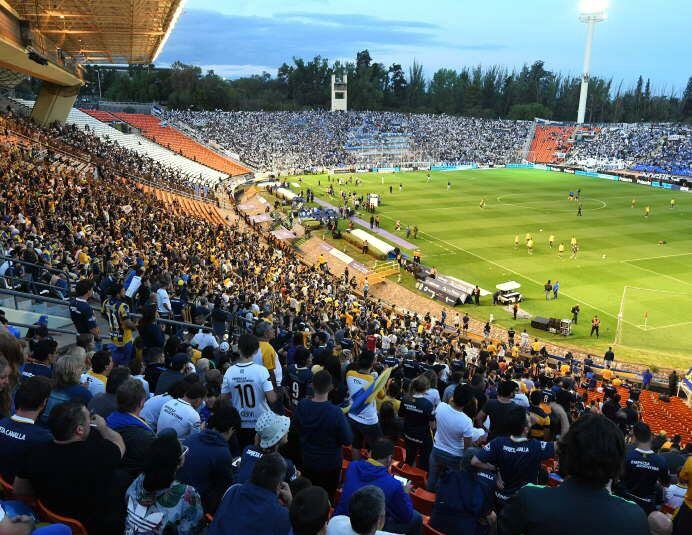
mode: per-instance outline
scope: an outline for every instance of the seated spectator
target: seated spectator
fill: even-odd
[[[230,487],[224,496],[211,525],[207,531],[207,535],[287,535],[291,529],[288,511],[281,502],[290,507],[292,500],[289,485],[285,482],[286,472],[286,462],[277,452],[263,456],[254,466],[250,480],[244,484],[236,484]]]
[[[206,347],[211,347],[218,350],[219,344],[209,327],[202,327],[193,337],[190,341],[191,345],[199,350],[199,351],[203,351]]]
[[[463,535],[467,534],[482,535],[490,533],[496,520],[496,516],[493,510],[496,485],[494,472],[479,471],[471,464],[471,460],[479,451],[475,448],[469,448],[462,454],[461,470],[452,470],[445,473],[440,480],[430,521],[430,525],[437,530],[449,535]]]
[[[352,440],[352,431],[341,409],[329,402],[329,396],[333,387],[331,374],[326,370],[320,370],[313,377],[314,397],[300,400],[294,414],[294,421],[300,440],[302,455],[302,473],[315,485],[320,486],[326,490],[331,499],[334,495],[340,479],[342,466],[342,447],[350,444]]]
[[[401,482],[394,478],[388,471],[391,464],[394,447],[390,440],[380,439],[374,445],[372,449],[372,457],[367,460],[354,461],[349,464],[346,474],[341,498],[335,509],[335,514],[347,514],[351,497],[358,489],[368,485],[375,485],[383,490],[386,500],[386,514],[385,530],[397,533],[412,534],[417,534],[421,532],[422,519],[421,515],[413,509],[408,493],[409,488],[404,488]]]
[[[488,471],[496,471],[500,474],[503,485],[502,489],[496,491],[497,504],[500,509],[522,486],[528,483],[537,484],[541,461],[552,459],[555,455],[554,443],[541,441],[528,437],[530,426],[530,420],[524,408],[516,404],[507,413],[505,422],[506,428],[510,433],[509,437],[499,436],[489,442],[472,458],[471,463],[476,468]]]
[[[659,511],[654,511],[648,515],[648,523],[650,535],[672,535],[673,529],[673,523],[670,515]]]
[[[113,412],[115,412],[118,408],[116,393],[118,389],[124,382],[130,378],[130,373],[129,368],[122,366],[118,366],[110,372],[107,380],[105,392],[95,395],[89,403],[87,408],[92,412],[106,418]]]
[[[187,448],[183,447],[173,431],[165,431],[154,440],[147,451],[144,472],[135,479],[126,492],[127,512],[125,527],[125,533],[176,533],[180,535],[190,535],[199,533],[199,524],[203,515],[201,502],[198,492],[191,486],[175,481],[176,472],[185,462]]]
[[[91,358],[91,369],[84,375],[84,381],[89,392],[94,396],[105,393],[106,389],[106,384],[108,376],[113,368],[113,363],[110,352],[106,349],[93,354]]]
[[[65,355],[57,360],[55,364],[53,373],[54,385],[45,408],[40,416],[40,421],[43,425],[47,425],[50,414],[55,406],[70,401],[79,402],[86,406],[92,400],[92,395],[85,387],[80,384],[80,380],[84,366],[84,358],[76,355]]]
[[[384,526],[386,519],[386,501],[385,494],[379,486],[369,485],[361,488],[352,495],[348,508],[348,515],[336,515],[332,517],[327,526],[327,535],[392,535],[381,530]]]
[[[22,379],[32,377],[37,375],[52,378],[52,365],[56,355],[58,344],[53,338],[45,338],[33,344],[31,355],[21,367],[20,371]]]
[[[33,517],[25,514],[21,515],[12,515],[10,510],[5,510],[6,504],[0,503],[0,532],[4,535],[25,535],[30,533],[33,535],[71,535],[72,531],[69,527],[63,524],[53,524],[46,526],[35,528],[35,521]]]
[[[193,486],[201,496],[203,506],[205,511],[213,514],[216,510],[224,493],[233,482],[232,457],[229,447],[229,441],[231,437],[240,427],[240,417],[236,409],[226,402],[218,404],[211,415],[204,430],[185,439],[184,444],[189,449],[184,465],[178,470],[177,479],[182,482]]]
[[[157,433],[161,433],[165,429],[172,428],[176,433],[179,439],[183,439],[200,431],[201,419],[197,410],[201,405],[206,394],[206,389],[200,382],[190,385],[180,399],[172,399],[166,402],[161,409],[160,415],[157,422]]]
[[[34,446],[30,457],[18,466],[14,486],[17,496],[37,497],[52,511],[60,515],[77,519],[92,533],[108,534],[121,531],[117,529],[119,522],[113,522],[114,507],[110,484],[125,452],[125,447],[122,437],[107,426],[105,420],[97,415],[91,416],[84,405],[76,402],[65,402],[54,408],[49,419],[49,427],[55,439],[51,442]]]
[[[236,476],[236,482],[242,484],[248,481],[258,460],[267,454],[278,452],[279,448],[287,443],[288,432],[291,424],[290,418],[278,415],[270,410],[263,413],[258,419],[256,425],[256,435],[255,445],[250,445],[245,448],[241,457]],[[286,466],[286,483],[301,475],[290,460],[285,460]]]
[[[633,427],[634,444],[629,446],[626,453],[624,468],[620,483],[617,488],[618,494],[624,498],[638,504],[644,510],[647,515],[654,511],[662,496],[662,490],[658,484],[665,486],[669,483],[669,475],[666,461],[652,449],[652,434],[647,424],[640,422]]]
[[[16,469],[36,444],[43,444],[52,442],[53,438],[50,432],[43,427],[35,424],[38,416],[45,406],[51,391],[50,380],[40,375],[36,375],[22,381],[15,395],[15,414],[10,417],[0,420],[0,475],[10,484],[14,479]]]
[[[116,392],[117,410],[108,415],[106,419],[108,426],[119,433],[123,439],[126,449],[121,466],[129,479],[128,483],[143,471],[148,450],[155,437],[153,429],[140,416],[145,400],[145,392],[140,382],[133,378],[129,378],[120,385]]]
[[[295,494],[289,510],[289,516],[292,528],[292,535],[326,535],[327,522],[329,521],[330,509],[330,503],[326,491],[320,487],[315,486],[311,486]]]
[[[144,351],[144,359],[145,365],[144,374],[144,378],[149,385],[151,393],[155,392],[157,387],[158,379],[166,370],[164,363],[164,355],[161,348],[149,348]]]
[[[139,381],[142,385],[145,391],[146,396],[145,399],[148,399],[150,396],[150,388],[149,384],[144,377],[143,372],[143,364],[141,360],[135,358],[131,360],[128,366],[130,370],[131,377]]]
[[[140,415],[153,429],[157,429],[158,421],[162,407],[169,401],[173,399],[178,399],[183,396],[185,392],[193,383],[183,380],[172,385],[166,393],[154,396],[148,399],[145,403]]]
[[[184,353],[176,353],[171,359],[168,369],[160,374],[156,383],[155,393],[158,395],[167,391],[169,387],[176,383],[184,378],[183,371],[189,360],[187,355]]]
[[[522,487],[502,510],[498,518],[498,533],[502,535],[583,535],[589,533],[606,533],[610,535],[648,535],[647,517],[639,507],[610,493],[608,489],[610,483],[619,476],[625,456],[625,444],[622,434],[615,424],[603,416],[587,413],[574,423],[559,443],[560,467],[566,481],[556,487],[542,487],[530,485]]]

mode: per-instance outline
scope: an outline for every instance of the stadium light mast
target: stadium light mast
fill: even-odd
[[[578,112],[577,123],[584,124],[587,99],[593,38],[594,31],[596,23],[601,22],[607,19],[607,15],[606,11],[608,6],[608,0],[582,0],[579,5],[579,21],[587,24],[587,36],[584,57]]]

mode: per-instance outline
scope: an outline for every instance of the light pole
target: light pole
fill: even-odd
[[[608,4],[608,0],[582,0],[580,3],[580,12],[579,21],[587,24],[587,37],[584,55],[583,70],[580,93],[577,122],[579,124],[583,124],[585,119],[591,57],[593,36],[596,23],[607,19],[606,11]]]

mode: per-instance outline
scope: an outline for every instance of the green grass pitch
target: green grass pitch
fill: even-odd
[[[534,316],[569,318],[571,307],[578,302],[582,312],[570,338],[534,331],[539,336],[600,354],[610,345],[615,345],[616,359],[663,367],[673,366],[686,369],[692,364],[692,194],[575,175],[524,169],[499,169],[433,173],[429,184],[425,172],[359,176],[363,183],[334,187],[360,193],[379,193],[383,204],[377,209],[383,228],[393,232],[396,219],[401,220],[403,238],[406,225],[417,225],[420,230],[416,243],[422,252],[423,263],[437,267],[438,271],[477,284],[492,292],[497,284],[511,279],[521,283],[525,300],[521,307]],[[532,331],[527,320],[513,321],[506,311],[492,306],[490,297],[479,307],[468,305],[462,308],[478,319],[486,320],[491,313],[499,324]],[[317,195],[328,200],[326,176],[304,176],[303,187],[313,187]],[[547,279],[560,280],[560,299],[546,301],[542,287]],[[600,340],[589,336],[590,320],[595,313],[602,319]],[[577,202],[568,200],[568,193],[581,188],[582,217],[577,216]],[[570,259],[570,238],[575,235],[581,248],[576,259]],[[524,239],[528,231],[535,240],[534,255],[528,254]],[[564,242],[566,252],[559,259],[556,246]],[[555,248],[548,248],[549,235],[555,234]],[[644,218],[644,206],[651,206],[651,216]],[[514,249],[514,236],[519,234],[520,246]],[[670,209],[671,198],[676,200],[675,209]],[[482,198],[486,208],[478,207]]]

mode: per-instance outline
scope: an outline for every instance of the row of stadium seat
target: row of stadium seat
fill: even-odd
[[[202,219],[214,225],[225,225],[226,221],[219,211],[216,206],[184,196],[173,193],[146,185],[139,184],[139,188],[143,191],[152,194],[159,200],[169,205],[174,212],[179,215],[187,215]]]
[[[575,127],[547,125],[537,125],[529,153],[529,160],[535,163],[557,163],[565,158],[556,155],[556,153],[567,153],[571,145],[570,139],[576,131]]]
[[[169,149],[179,153],[186,157],[212,168],[230,175],[240,175],[250,172],[247,168],[220,155],[195,141],[178,130],[169,126],[162,126],[158,118],[150,115],[143,114],[113,113],[117,118],[141,130],[144,136]]]

